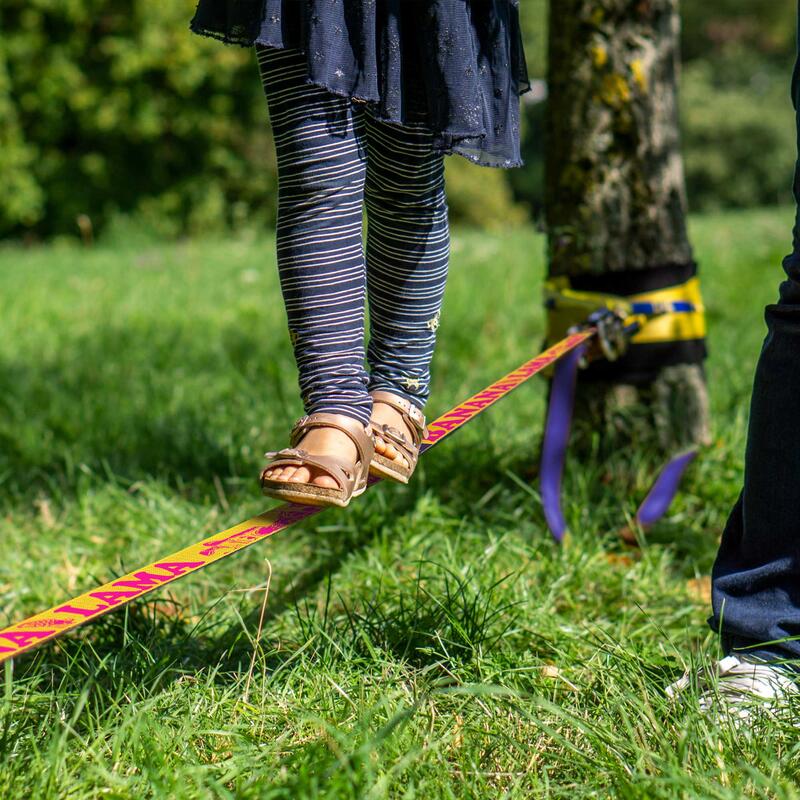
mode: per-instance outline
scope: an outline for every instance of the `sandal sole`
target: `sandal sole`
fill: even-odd
[[[387,479],[407,485],[413,475],[414,469],[404,470],[398,467],[396,463],[377,454],[375,454],[370,464],[370,474],[378,477]]]
[[[334,490],[327,490],[323,487],[318,487],[306,484],[296,484],[288,488],[286,482],[274,482],[264,481],[261,486],[263,495],[273,498],[301,505],[309,505],[321,507],[331,507],[346,508],[349,504],[350,500],[363,494],[366,489],[366,485],[355,490],[351,496],[344,498]]]

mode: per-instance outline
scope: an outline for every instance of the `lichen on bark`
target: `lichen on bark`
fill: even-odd
[[[549,234],[550,272],[554,275],[647,268],[655,264],[685,263],[693,259],[685,224],[686,199],[677,120],[677,92],[679,22],[676,0],[551,0],[549,46],[550,50],[546,221]]]
[[[687,204],[678,125],[679,17],[677,0],[551,0],[550,7],[545,220],[548,234],[549,275],[553,276],[614,273],[689,264],[694,260],[686,223]],[[710,434],[707,389],[701,364],[677,364],[660,370],[649,385],[631,385],[624,382],[588,383],[579,380],[576,416],[583,427],[602,431],[606,440],[615,442],[651,440],[667,451],[709,442]]]

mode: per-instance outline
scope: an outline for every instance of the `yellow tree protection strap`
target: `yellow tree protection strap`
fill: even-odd
[[[705,312],[698,278],[694,277],[679,285],[624,297],[611,294],[571,289],[568,276],[549,279],[544,285],[544,299],[548,314],[547,323],[547,343],[555,342],[563,337],[570,328],[583,322],[589,314],[601,308],[608,308],[624,318],[627,323],[639,322],[639,330],[631,339],[631,345],[703,339],[706,334]],[[650,306],[647,314],[636,309],[642,306]]]

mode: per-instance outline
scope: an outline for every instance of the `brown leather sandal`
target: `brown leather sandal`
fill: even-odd
[[[375,449],[370,429],[349,416],[327,413],[315,413],[301,418],[292,429],[289,448],[265,454],[271,460],[262,471],[260,480],[263,494],[297,504],[346,507],[352,498],[362,494],[366,490],[370,463]],[[296,447],[309,430],[321,427],[334,428],[346,434],[355,445],[357,452],[356,462],[332,456],[314,455]],[[338,484],[338,488],[327,488],[308,483],[299,483],[265,478],[266,470],[289,467],[313,467],[324,471]]]
[[[370,393],[374,402],[386,404],[400,413],[403,420],[413,433],[411,442],[406,435],[392,426],[371,422],[372,434],[391,444],[406,460],[407,466],[374,452],[370,468],[372,474],[406,484],[408,483],[417,465],[421,443],[427,434],[423,412],[406,399],[387,391],[377,390]]]

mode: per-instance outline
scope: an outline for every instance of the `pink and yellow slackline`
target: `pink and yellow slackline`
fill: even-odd
[[[69,631],[92,621],[145,595],[267,538],[325,509],[320,507],[284,504],[121,577],[0,631],[0,663],[46,643]],[[593,327],[570,335],[477,394],[460,404],[429,424],[429,433],[420,450],[426,451],[515,389],[596,335]]]

